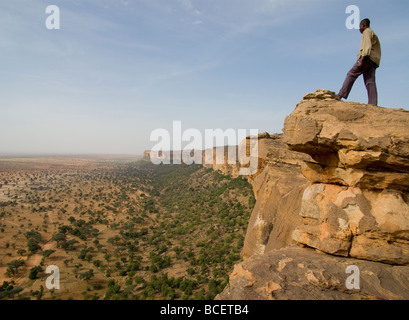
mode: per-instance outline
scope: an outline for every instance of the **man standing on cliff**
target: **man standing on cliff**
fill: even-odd
[[[377,67],[379,67],[381,59],[381,48],[379,40],[376,34],[370,28],[370,19],[363,19],[360,24],[360,31],[363,35],[359,54],[358,55],[358,60],[353,67],[348,73],[343,86],[336,97],[339,99],[347,99],[356,80],[359,76],[363,74],[365,84],[368,94],[368,104],[374,105],[378,105],[378,96],[375,76]]]

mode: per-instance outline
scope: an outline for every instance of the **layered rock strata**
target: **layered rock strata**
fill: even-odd
[[[313,160],[302,163],[302,172],[311,184],[304,191],[300,213],[304,223],[293,232],[293,239],[300,243],[331,254],[401,265],[409,263],[409,111],[389,109],[350,102],[341,102],[330,98],[332,92],[327,92],[326,98],[322,99],[322,91],[315,96],[311,94],[307,95],[285,122],[284,139],[290,150],[309,154]]]
[[[262,255],[256,255],[236,266],[230,277],[229,285],[225,289],[215,300],[349,300],[394,300],[409,299],[409,267],[389,265],[375,262],[334,256],[317,252],[311,249],[289,247],[284,249],[274,250]],[[356,274],[349,270],[356,270]]]
[[[185,163],[185,156],[188,156],[190,162],[203,165],[204,167],[213,169],[227,175],[230,175],[235,178],[240,175],[240,164],[238,154],[238,146],[226,146],[224,147],[216,147],[212,149],[202,150],[192,150],[186,154],[185,151],[171,151],[153,152],[149,150],[145,150],[142,160],[157,163],[174,164],[175,160],[177,160],[178,164]]]
[[[293,243],[292,234],[295,228],[302,223],[302,219],[299,214],[301,205],[301,200],[304,189],[307,185],[307,181],[301,173],[301,163],[311,157],[296,152],[290,151],[283,142],[283,135],[271,135],[264,133],[259,136],[258,145],[258,163],[259,169],[254,175],[248,176],[248,180],[253,186],[255,196],[257,201],[251,216],[249,223],[242,253],[244,260],[255,254],[262,254],[267,251],[285,247]],[[248,143],[248,140],[242,143]]]
[[[277,154],[267,154],[264,160],[261,152],[258,174],[249,179],[253,184],[257,198],[257,204],[250,223],[243,252],[245,261],[237,265],[224,292],[218,296],[218,300],[300,299],[304,300],[353,299],[409,299],[409,112],[402,109],[390,109],[350,102],[337,101],[335,93],[325,90],[319,90],[305,96],[293,112],[285,121],[283,142],[287,145],[289,150],[304,155],[303,159],[297,159],[302,173],[302,178],[293,169],[293,176],[270,174],[270,163],[275,163]],[[301,191],[289,201],[293,206],[292,214],[277,215],[275,210],[285,198],[296,189]],[[352,288],[348,286],[349,272],[351,267],[358,271],[357,278],[359,285]],[[276,214],[271,229],[258,228],[263,224],[263,218]],[[284,190],[291,179],[295,185],[282,193],[269,192],[279,185]],[[274,229],[279,233],[279,224],[285,224],[288,237],[274,235]],[[268,238],[267,245],[261,245]]]

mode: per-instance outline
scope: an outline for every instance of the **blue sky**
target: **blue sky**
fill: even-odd
[[[361,18],[369,17],[381,41],[383,57],[377,76],[380,106],[408,109],[409,67],[409,2],[405,0],[348,0],[52,0],[0,0],[0,153],[57,153],[61,154],[124,153],[138,154],[156,145],[150,141],[150,133],[159,127],[171,130],[173,121],[182,121],[183,130],[194,128],[203,132],[207,129],[256,129],[273,133],[281,132],[285,117],[291,113],[304,94],[321,88],[338,92],[348,71],[355,62],[361,39],[359,31],[346,29],[346,6],[353,4],[360,8]],[[47,30],[45,8],[52,4],[60,8],[61,30]],[[362,78],[357,80],[348,101],[368,102]]]

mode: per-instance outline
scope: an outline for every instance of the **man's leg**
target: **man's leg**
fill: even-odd
[[[363,74],[362,67],[358,62],[357,62],[348,73],[341,89],[338,94],[339,98],[347,99],[354,84],[357,78],[362,74]]]
[[[368,96],[368,104],[374,105],[377,106],[378,104],[378,96],[376,82],[376,70],[377,66],[374,62],[373,65],[367,70],[363,73],[364,80],[366,88],[367,88]]]
[[[373,63],[369,58],[365,58],[362,62],[362,63],[357,62],[348,73],[341,89],[338,94],[339,98],[347,99],[354,84],[357,78],[364,73],[371,67]]]

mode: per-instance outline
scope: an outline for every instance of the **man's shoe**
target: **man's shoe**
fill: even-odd
[[[335,95],[335,100],[340,101],[342,101],[342,97],[338,94]]]

